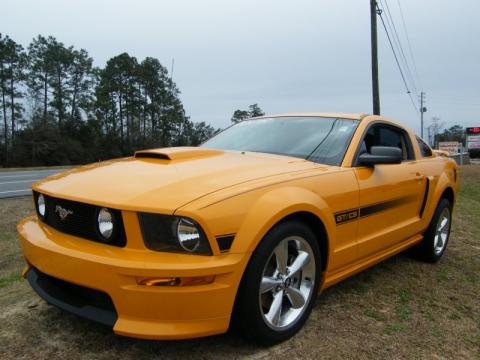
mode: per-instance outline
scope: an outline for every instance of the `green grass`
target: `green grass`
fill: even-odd
[[[387,320],[387,317],[383,314],[377,311],[373,308],[368,308],[370,309],[366,309],[364,312],[365,315],[380,322]]]
[[[9,276],[0,277],[0,288],[2,288],[13,284],[22,280],[21,274],[19,273],[15,273],[8,275]]]
[[[385,329],[385,334],[389,335],[393,335],[397,333],[399,333],[406,332],[408,329],[407,325],[406,325],[402,323],[395,323],[391,324],[387,324],[386,328]]]

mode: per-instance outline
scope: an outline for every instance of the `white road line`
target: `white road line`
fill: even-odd
[[[16,190],[4,191],[0,191],[0,194],[8,193],[21,192],[26,192],[26,191],[30,192],[32,190],[30,189],[24,189],[20,190]]]
[[[12,184],[28,182],[32,182],[37,181],[42,179],[30,179],[28,180],[13,181],[5,182],[0,182],[0,185],[7,184]]]
[[[33,173],[35,174],[30,174],[16,175],[0,176],[0,180],[3,179],[12,178],[29,177],[35,177],[44,174],[38,174],[38,172]],[[47,174],[46,176],[48,176]]]

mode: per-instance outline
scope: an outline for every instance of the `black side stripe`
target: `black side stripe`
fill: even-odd
[[[366,206],[361,208],[360,211],[360,217],[364,217],[372,215],[377,213],[383,211],[399,206],[406,203],[410,201],[410,197],[403,197],[405,198],[400,198],[391,200],[384,202]]]
[[[408,197],[399,198],[390,200],[361,207],[362,208],[341,211],[334,214],[335,218],[336,224],[339,225],[353,221],[387,210],[407,203],[411,201],[417,197],[415,196],[406,196]],[[426,201],[426,199],[423,200]]]

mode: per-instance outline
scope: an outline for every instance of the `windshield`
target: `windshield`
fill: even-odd
[[[227,150],[247,151],[269,153],[298,157],[329,165],[340,165],[353,134],[358,124],[356,120],[336,118],[302,117],[278,117],[257,119],[243,121],[228,128],[203,144],[202,147],[206,147]]]

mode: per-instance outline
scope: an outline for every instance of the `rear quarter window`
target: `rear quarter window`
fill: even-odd
[[[417,136],[416,138],[422,157],[431,157],[432,155],[432,151],[428,145],[420,138]]]

